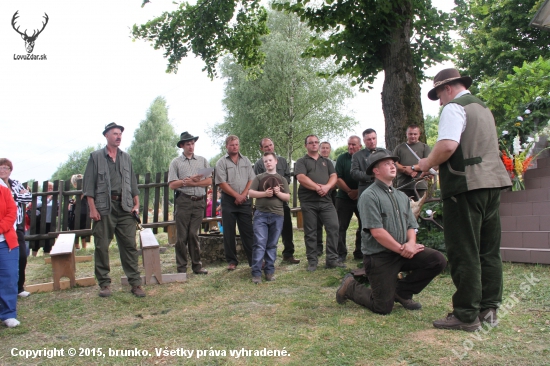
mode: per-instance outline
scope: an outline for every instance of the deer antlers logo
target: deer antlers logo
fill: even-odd
[[[16,29],[16,19],[19,18],[18,11],[16,11],[13,16],[11,22],[13,27],[16,32],[20,34],[22,38],[25,42],[25,47],[28,54],[32,53],[33,51],[36,39],[41,32],[43,31],[47,24],[49,19],[48,14],[44,13],[45,22],[42,23],[43,25],[41,30],[34,30],[31,36],[27,35],[27,29],[22,33],[19,29],[18,25]]]

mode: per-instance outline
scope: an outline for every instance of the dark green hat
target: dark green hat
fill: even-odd
[[[197,141],[199,137],[197,136],[193,136],[186,131],[180,134],[180,140],[177,144],[177,147],[180,147],[180,144],[191,140]]]
[[[396,156],[393,156],[391,152],[389,150],[382,148],[377,148],[367,159],[367,167],[366,172],[369,176],[373,174],[373,169],[376,164],[377,163],[382,160],[390,158],[395,162],[396,162],[400,159]]]
[[[115,128],[119,128],[121,131],[122,132],[124,131],[124,127],[115,123],[116,122],[112,122],[108,124],[107,124],[104,129],[103,134],[104,135],[111,129]]]

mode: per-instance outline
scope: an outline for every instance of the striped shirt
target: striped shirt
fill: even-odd
[[[182,155],[172,160],[169,169],[168,181],[170,182],[184,179],[197,174],[200,169],[209,168],[209,165],[207,161],[204,157],[193,155],[190,160],[183,153]],[[205,195],[205,187],[194,187],[184,186],[175,190],[188,195],[201,196]]]
[[[25,208],[26,204],[32,202],[32,194],[29,192],[23,193],[19,193],[25,189],[19,181],[15,180],[9,179],[9,182],[11,186],[11,191],[15,202],[17,206],[17,218],[16,223],[19,224],[23,223]]]

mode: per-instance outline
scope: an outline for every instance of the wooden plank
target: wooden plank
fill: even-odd
[[[153,213],[153,222],[158,222],[159,213],[160,201],[160,186],[154,188],[154,192]],[[155,183],[160,183],[161,181],[161,173],[157,172],[155,176]],[[154,234],[158,234],[158,230],[159,229],[155,228],[153,230]]]
[[[148,186],[146,185],[150,183],[150,178],[151,174],[146,172],[145,176],[145,180],[144,178],[145,185],[143,199],[143,213],[142,224],[147,224],[148,222],[149,202],[149,196],[150,190]]]
[[[186,273],[177,273],[175,274],[163,274],[162,277],[162,283],[180,282],[184,282],[187,280],[186,275]],[[122,276],[121,279],[121,284],[124,285],[130,285],[126,276]],[[158,284],[158,282],[154,274],[151,278],[151,281],[147,284]],[[141,277],[142,283],[145,283],[145,277],[143,274]]]
[[[67,233],[65,234],[60,234],[54,244],[51,250],[50,255],[51,256],[61,255],[71,253],[74,247],[75,233]]]
[[[25,290],[31,293],[46,292],[52,292],[54,289],[52,281],[47,283],[36,284],[30,285],[25,285]],[[76,285],[82,287],[87,287],[96,285],[96,281],[94,277],[83,277],[85,278],[76,279]],[[70,282],[71,281],[67,280],[60,281],[60,286],[62,290],[70,288]]]
[[[163,183],[164,181],[163,194],[163,220],[166,221],[169,219],[169,198],[170,192],[168,184],[168,172],[164,172],[163,179],[164,177]]]
[[[76,256],[75,258],[75,262],[79,263],[80,262],[88,262],[93,260],[93,256],[91,255],[88,255],[84,256]],[[45,259],[44,257],[45,263],[46,264],[50,264],[51,262],[51,257],[46,257]]]
[[[152,230],[153,229],[147,228],[140,232],[141,246],[143,248],[154,248],[159,247],[158,241],[157,240]]]
[[[171,225],[167,227],[168,239],[168,243],[173,245],[176,244],[177,238],[176,225]]]

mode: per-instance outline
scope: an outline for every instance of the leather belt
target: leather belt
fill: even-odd
[[[204,196],[205,195],[201,196],[187,195],[187,194],[179,192],[179,195],[177,196],[182,196],[186,198],[191,199],[193,201],[198,201],[203,200]]]
[[[120,201],[122,200],[122,196],[120,195],[111,195],[111,200],[116,201]]]

